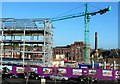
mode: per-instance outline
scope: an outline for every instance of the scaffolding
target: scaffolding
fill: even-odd
[[[1,58],[18,58],[22,58],[23,60],[23,67],[24,65],[26,57],[28,59],[32,59],[34,63],[35,58],[36,59],[40,59],[41,58],[43,62],[42,66],[51,66],[52,64],[52,55],[53,37],[53,26],[50,19],[48,18],[42,18],[28,19],[24,19],[6,18],[2,18],[0,23],[1,27],[0,25],[1,38],[0,40],[1,46]]]

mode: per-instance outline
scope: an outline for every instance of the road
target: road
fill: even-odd
[[[41,83],[41,80],[36,80],[30,79],[27,84],[103,84],[101,83],[106,84],[120,84],[120,83],[115,82],[111,81],[101,81],[94,83],[86,83],[84,82],[82,83],[76,80],[60,81],[55,81],[47,79],[45,83]],[[3,84],[26,84],[26,80],[24,79],[15,78],[13,79],[7,78],[3,80],[2,83]]]

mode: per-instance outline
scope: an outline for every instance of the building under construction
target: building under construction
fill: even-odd
[[[19,58],[23,59],[23,66],[25,62],[24,58],[25,59],[34,59],[32,60],[38,59],[42,59],[45,66],[51,66],[52,64],[52,54],[53,36],[53,26],[50,19],[43,18],[37,19],[24,19],[6,18],[2,18],[0,24],[0,31],[1,37],[0,35],[1,49],[1,58]]]

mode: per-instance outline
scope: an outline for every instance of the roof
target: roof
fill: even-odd
[[[58,46],[53,48],[68,48],[72,46],[68,45],[66,46]]]

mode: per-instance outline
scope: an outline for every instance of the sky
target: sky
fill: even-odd
[[[85,3],[87,2],[3,2],[2,5],[2,17],[7,18],[51,18],[59,16],[72,14],[79,13],[83,13],[85,10]],[[95,32],[98,32],[98,48],[110,49],[113,48],[118,48],[118,3],[116,2],[88,2],[88,8],[89,12],[92,12],[97,11],[101,9],[103,9],[109,6],[109,5],[112,6],[112,10],[103,15],[98,14],[95,16],[91,16],[89,27],[90,29],[90,44],[93,49],[94,49],[94,42]],[[80,18],[75,18],[66,20],[53,22],[54,27],[55,27],[54,31],[53,42],[54,43],[53,46],[64,46],[72,44],[76,41],[84,41],[84,17],[78,17]]]

